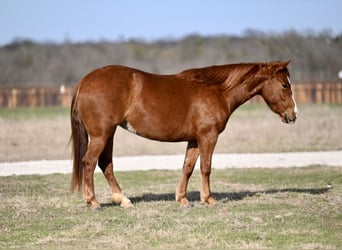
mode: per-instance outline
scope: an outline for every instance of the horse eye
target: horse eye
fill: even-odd
[[[283,83],[282,86],[285,90],[286,89],[290,88],[290,84],[288,83]]]

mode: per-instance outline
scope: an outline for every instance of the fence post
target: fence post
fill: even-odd
[[[28,106],[31,107],[36,107],[37,105],[37,95],[36,97],[37,90],[36,88],[32,88],[28,90]]]
[[[336,102],[340,104],[342,104],[342,82],[341,82],[337,84],[337,90],[336,88],[337,96]]]
[[[61,85],[60,88],[60,103],[62,107],[68,107],[70,106],[71,98],[70,100],[71,96],[71,91],[68,87],[67,89],[64,85]]]
[[[8,106],[9,108],[13,108],[17,107],[17,101],[18,103],[17,97],[18,93],[17,89],[14,88],[13,90],[12,88],[9,98]]]
[[[322,104],[323,102],[322,84],[320,83],[319,82],[316,86],[316,103],[318,104]]]

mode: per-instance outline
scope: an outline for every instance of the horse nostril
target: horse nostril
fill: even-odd
[[[290,121],[288,114],[285,114],[285,119],[286,123],[290,123],[291,119]]]
[[[295,122],[298,116],[298,113],[295,113],[293,117],[292,122],[293,124]]]

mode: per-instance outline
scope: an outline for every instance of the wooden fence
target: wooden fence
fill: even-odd
[[[307,84],[297,84],[293,86],[293,90],[295,98],[298,103],[312,103],[319,104],[323,103],[334,104],[342,104],[342,81],[337,83],[329,83]]]
[[[45,88],[0,88],[0,107],[12,108],[21,107],[57,106],[70,107],[73,89],[67,88],[62,85],[61,87]],[[329,83],[307,84],[295,84],[292,86],[294,94],[297,103],[306,104],[314,103],[319,104],[325,103],[330,104],[342,104],[342,81],[337,83]],[[249,102],[254,103],[262,102],[262,97],[256,97]]]
[[[43,88],[0,88],[0,107],[14,108],[19,107],[31,107],[54,106],[58,106],[69,107],[71,103],[72,93],[72,89],[64,87],[64,85],[59,87]]]

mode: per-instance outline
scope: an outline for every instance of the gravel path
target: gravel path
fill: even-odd
[[[337,166],[342,167],[342,151],[329,151],[325,152],[310,152],[288,153],[273,153],[251,154],[214,154],[213,161],[213,169],[232,168],[247,168],[264,167],[268,168],[283,167],[302,167],[312,165],[320,165]],[[181,169],[184,158],[184,155],[159,155],[155,156],[114,157],[115,170],[120,171],[148,170],[155,169],[167,169],[174,170]],[[32,161],[5,163],[0,163],[0,176],[21,175],[63,173],[71,173],[72,169],[72,160],[52,160],[46,161],[42,161]],[[198,169],[199,160],[196,166]],[[96,171],[100,171],[98,167]]]

